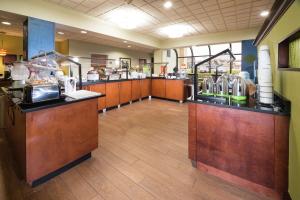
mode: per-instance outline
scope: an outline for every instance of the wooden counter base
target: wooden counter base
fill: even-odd
[[[237,185],[263,194],[278,199],[283,199],[284,195],[288,192],[288,180],[289,116],[286,116],[234,109],[198,103],[189,103],[189,157],[192,161],[197,162],[197,168],[201,170],[221,178]]]
[[[197,164],[197,169],[212,175],[215,176],[222,178],[222,179],[239,186],[245,188],[249,189],[258,193],[263,194],[273,199],[279,200],[282,199],[280,195],[273,190],[269,188],[263,186],[252,182],[247,180],[231,174],[226,172],[210,166],[205,164],[198,161]]]
[[[55,177],[76,166],[77,165],[91,158],[91,153],[89,153],[85,155],[70,163],[55,171],[49,174],[38,179],[33,181],[31,185],[33,187],[35,187],[46,182]]]
[[[27,113],[21,112],[17,106],[8,106],[8,113],[6,125],[6,134],[11,146],[15,158],[18,165],[18,170],[20,175],[24,180],[31,185],[37,180],[69,164],[87,154],[98,147],[98,101],[96,97],[95,99],[85,100],[69,104],[41,110]]]

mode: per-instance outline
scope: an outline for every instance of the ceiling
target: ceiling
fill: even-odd
[[[18,36],[22,36],[23,34],[23,23],[26,19],[26,17],[21,15],[17,15],[12,13],[5,12],[0,10],[0,22],[5,21],[10,22],[11,24],[10,26],[4,25],[1,22],[0,25],[0,32],[3,32],[8,35]]]
[[[130,6],[147,14],[151,19],[143,26],[138,27],[135,31],[162,39],[166,37],[159,34],[158,30],[163,27],[174,24],[188,24],[194,29],[188,35],[196,35],[208,33],[213,33],[230,31],[241,30],[259,27],[263,24],[265,18],[260,16],[260,12],[264,10],[269,10],[274,2],[274,0],[173,0],[173,7],[167,10],[163,7],[164,0],[132,0]],[[107,21],[107,17],[110,13],[119,8],[126,5],[124,0],[44,0],[66,8],[70,8],[79,12]]]
[[[150,53],[153,52],[153,48],[140,44],[132,42],[124,43],[124,40],[117,38],[112,37],[97,33],[89,32],[85,34],[80,33],[81,29],[71,27],[59,24],[56,24],[56,39],[58,41],[62,41],[67,39],[83,41],[98,44],[116,47],[121,48],[125,48],[131,50],[141,51]],[[0,22],[7,21],[11,23],[11,26],[4,25],[0,23],[0,33],[3,33],[7,35],[23,37],[23,23],[27,17],[7,12],[1,11],[0,9]],[[62,32],[65,34],[60,36],[57,32]]]
[[[260,16],[260,12],[264,10],[270,10],[274,0],[172,0],[174,6],[167,10],[163,7],[164,0],[132,0],[130,4],[126,5],[123,0],[39,0],[42,2],[48,2],[56,6],[72,10],[79,13],[99,19],[107,23],[107,16],[116,10],[126,6],[132,7],[146,14],[150,18],[144,26],[138,27],[131,31],[141,33],[158,39],[163,42],[167,37],[158,34],[158,29],[172,24],[187,24],[192,26],[194,30],[190,35],[205,35],[209,33],[227,32],[260,27],[266,19]],[[64,32],[64,35],[55,34],[58,41],[69,39],[77,40],[117,47],[147,52],[153,52],[154,47],[152,47],[130,41],[126,43],[121,39],[98,33],[90,32],[87,34],[81,34],[80,29],[58,24],[56,24],[57,30]],[[0,10],[0,20],[12,22],[12,26],[6,26],[0,23],[0,32],[4,32],[9,35],[22,36],[23,32],[22,26],[26,18],[25,16],[5,12]]]

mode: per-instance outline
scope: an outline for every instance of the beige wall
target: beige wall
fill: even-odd
[[[264,44],[268,45],[270,49],[271,61],[273,72],[274,89],[281,94],[291,101],[291,108],[292,106],[291,114],[289,142],[290,149],[289,150],[289,192],[293,200],[297,200],[300,199],[300,122],[300,72],[284,71],[278,70],[278,43],[284,39],[292,33],[300,28],[299,17],[300,19],[300,0],[296,0],[293,4],[281,18],[260,45]]]
[[[161,43],[161,48],[172,48],[185,47],[197,45],[205,45],[210,44],[225,43],[234,42],[243,40],[254,39],[258,33],[259,29],[260,28],[254,28],[252,29],[236,31],[224,32],[209,34],[202,34],[195,36],[181,38],[175,39],[171,39],[163,40]]]
[[[107,46],[96,44],[79,41],[73,40],[69,40],[69,55],[71,56],[86,57],[91,57],[91,54],[101,54],[108,55],[109,60],[110,59],[114,59],[119,60],[120,57],[127,58],[131,58],[132,66],[138,65],[139,63],[139,58],[143,59],[147,59],[147,62],[150,62],[153,55],[154,54],[131,50],[129,49],[124,49],[115,47]],[[85,59],[83,59],[79,61],[82,65],[83,71],[82,70],[83,77],[85,77],[91,65],[89,60]]]

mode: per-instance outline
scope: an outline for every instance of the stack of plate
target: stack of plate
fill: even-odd
[[[258,74],[259,94],[259,101],[260,103],[269,104],[273,104],[273,93],[272,74],[272,70],[270,60],[270,55],[269,48],[267,45],[263,45],[259,48],[258,57]]]

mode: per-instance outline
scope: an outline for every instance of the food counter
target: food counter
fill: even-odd
[[[111,80],[107,80],[91,81],[83,82],[83,89],[91,91],[99,92],[104,94],[107,96],[99,98],[98,110],[104,110],[108,108],[111,108],[132,102],[141,99],[153,96],[154,97],[179,101],[181,102],[185,101],[186,97],[186,86],[185,88],[186,79],[173,79],[159,78],[151,77],[153,78],[139,79],[131,79]]]
[[[17,163],[17,170],[21,178],[25,179],[30,185],[34,186],[43,182],[90,157],[92,151],[98,147],[98,103],[97,99],[103,95],[97,95],[88,98],[74,99],[68,97],[64,99],[43,102],[32,104],[23,104],[19,98],[17,92],[9,92],[4,88],[2,88],[6,96],[5,101],[5,115],[6,113],[5,131],[10,144],[14,156]]]
[[[194,165],[200,170],[216,176],[238,185],[264,194],[273,198],[279,199],[287,192],[288,186],[288,177],[289,121],[290,108],[289,103],[275,95],[275,105],[271,106],[261,105],[254,100],[249,99],[245,102],[237,102],[226,99],[222,100],[210,98],[206,98],[194,100],[189,100],[189,157]]]

